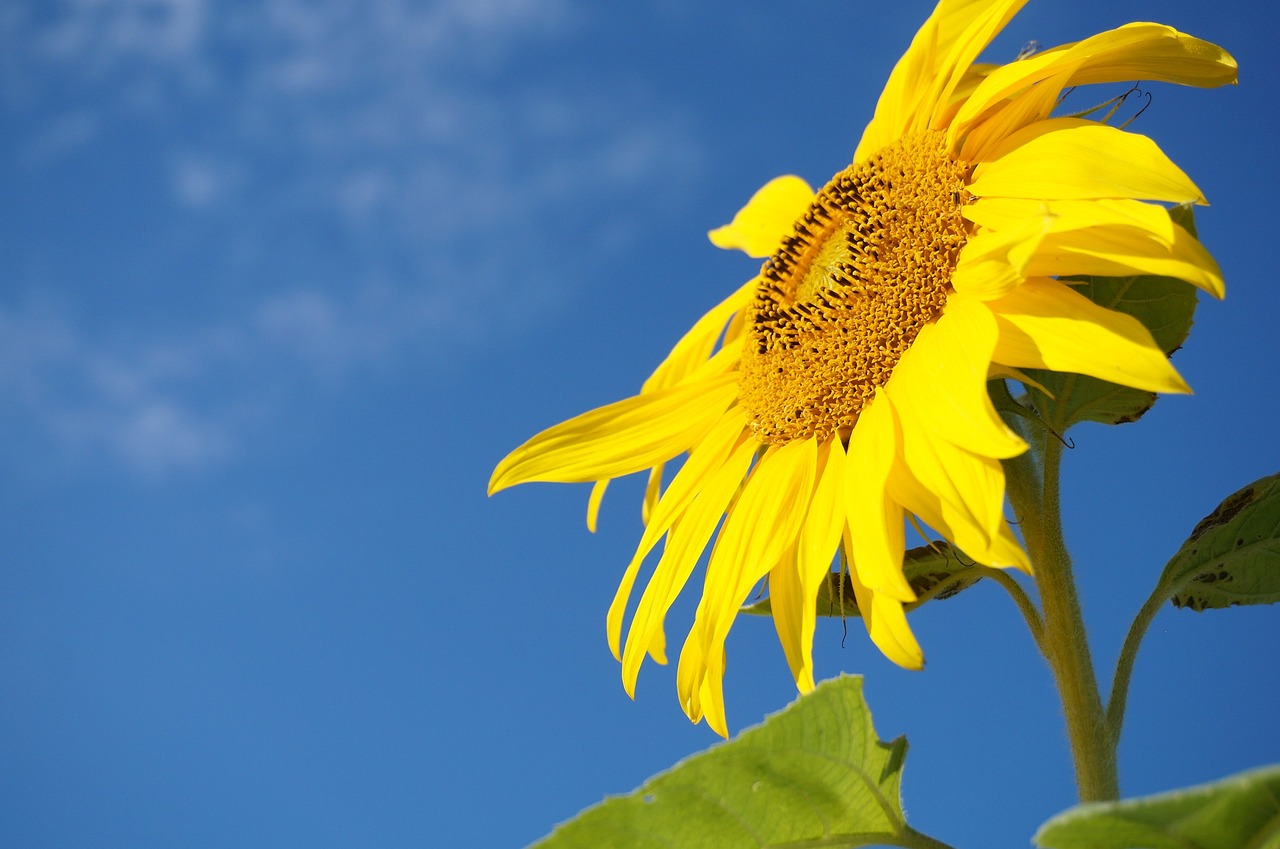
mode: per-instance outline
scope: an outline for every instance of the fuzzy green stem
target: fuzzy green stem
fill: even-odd
[[[1044,627],[1039,612],[1034,603],[1017,580],[1004,570],[980,567],[979,574],[992,579],[1006,590],[1023,616],[1030,632],[1041,652],[1045,652],[1044,643]]]
[[[1044,442],[1038,512],[1024,515],[1024,534],[1035,571],[1044,617],[1043,651],[1055,678],[1063,706],[1081,801],[1104,801],[1118,799],[1119,792],[1115,745],[1100,697],[1071,566],[1062,531],[1059,491],[1062,443],[1051,439]]]
[[[1121,734],[1127,700],[1127,695],[1138,648],[1152,621],[1171,594],[1162,584],[1152,593],[1138,613],[1127,634],[1118,660],[1107,707],[1108,732],[1117,747]]]

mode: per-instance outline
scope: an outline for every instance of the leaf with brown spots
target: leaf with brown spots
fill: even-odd
[[[1280,473],[1260,479],[1230,496],[1196,526],[1190,537],[1165,568],[1160,584],[1174,605],[1199,611],[1238,605],[1268,604],[1280,601]]]

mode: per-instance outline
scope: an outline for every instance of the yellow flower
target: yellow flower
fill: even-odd
[[[676,684],[685,713],[727,737],[722,688],[727,632],[752,589],[766,579],[779,638],[800,691],[813,688],[812,643],[817,592],[839,547],[847,554],[856,600],[872,641],[896,664],[919,669],[924,659],[902,609],[916,597],[903,575],[904,521],[918,519],[983,565],[1031,569],[1004,515],[1005,478],[1001,463],[1027,447],[993,409],[986,381],[1030,368],[1075,372],[1150,391],[1189,392],[1145,327],[1131,317],[1100,307],[1055,278],[1072,275],[1179,277],[1220,298],[1224,284],[1214,260],[1161,203],[1205,203],[1200,190],[1148,138],[1097,121],[1050,115],[1066,87],[1141,79],[1209,87],[1236,81],[1236,62],[1221,48],[1154,23],[1135,23],[1000,66],[974,64],[977,57],[1026,0],[941,0],[893,71],[850,165],[815,193],[798,176],[781,177],[765,185],[727,225],[709,233],[714,244],[767,258],[757,276],[697,321],[636,395],[554,426],[517,448],[494,470],[490,492],[527,481],[596,482],[587,514],[592,529],[605,486],[611,478],[649,469],[645,530],[606,619],[608,639],[631,695],[645,654],[665,663],[665,615],[713,538],[701,601],[680,655]],[[665,546],[622,641],[622,620],[641,563],[665,536]],[[664,489],[662,465],[689,454]]]

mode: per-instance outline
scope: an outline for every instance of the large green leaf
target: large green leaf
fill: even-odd
[[[1119,385],[1087,376],[1027,368],[1026,376],[1040,387],[1028,384],[1028,396],[1048,426],[1060,434],[1079,422],[1090,421],[1106,424],[1119,424],[1135,421],[1154,405],[1157,396],[1153,393]],[[1168,354],[1172,354],[1186,339],[1190,331],[1197,302],[1196,290],[1191,284],[1173,278],[1154,276],[1135,276],[1122,278],[1084,278],[1072,287],[1099,305],[1136,317],[1149,329],[1158,345]],[[1195,236],[1193,217],[1190,206],[1179,206],[1169,211],[1174,221]]]
[[[1280,474],[1262,478],[1231,495],[1198,524],[1187,541],[1169,562],[1160,578],[1160,585],[1176,606],[1198,610],[1231,606],[1274,603],[1280,600]]]
[[[786,709],[728,742],[689,758],[628,795],[610,798],[556,828],[552,834],[535,845],[535,849],[764,849],[771,847],[856,847],[882,844],[911,846],[918,835],[906,826],[900,802],[900,777],[906,750],[904,738],[886,744],[877,738],[862,693],[861,678],[847,676],[827,681]]]
[[[938,541],[909,550],[905,553],[903,568],[906,579],[919,598],[906,606],[906,610],[912,610],[929,600],[949,598],[976,583],[985,570],[967,559],[946,541]],[[817,616],[852,617],[860,616],[851,581],[847,573],[833,570],[819,586],[816,603]],[[767,597],[759,601],[743,607],[740,612],[752,615],[771,615],[771,603]]]
[[[1280,765],[1239,774],[1218,782],[1169,793],[1118,802],[1084,804],[1056,816],[1044,824],[1033,838],[1036,844],[1047,849],[1280,849]]]

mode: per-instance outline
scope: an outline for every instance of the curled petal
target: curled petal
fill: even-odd
[[[813,200],[814,192],[804,180],[794,175],[787,175],[773,179],[754,194],[748,202],[734,217],[730,223],[709,232],[708,237],[719,248],[741,250],[750,256],[762,258],[772,255],[776,251],[781,240]]]

